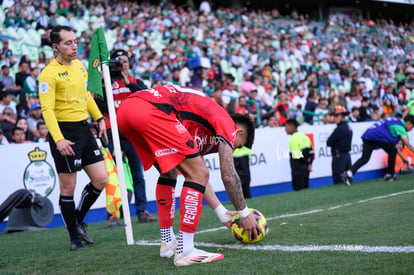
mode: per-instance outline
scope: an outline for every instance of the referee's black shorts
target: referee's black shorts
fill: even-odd
[[[49,139],[50,149],[55,163],[56,169],[58,173],[73,173],[81,170],[83,167],[103,160],[102,154],[91,131],[90,124],[86,121],[74,122],[59,122],[59,126],[64,137],[64,138],[73,142],[72,148],[75,154],[74,156],[62,156],[58,150],[55,143],[51,137]]]

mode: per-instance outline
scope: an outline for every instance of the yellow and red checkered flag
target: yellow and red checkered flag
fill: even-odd
[[[109,213],[113,216],[120,218],[120,208],[122,204],[121,194],[117,168],[114,161],[112,156],[108,148],[102,147],[101,149],[104,157],[104,161],[106,168],[108,176],[108,182],[106,185],[106,208]]]

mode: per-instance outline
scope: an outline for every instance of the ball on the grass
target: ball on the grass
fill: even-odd
[[[245,244],[255,243],[260,241],[263,239],[267,232],[268,228],[267,224],[266,219],[263,214],[259,211],[255,209],[251,208],[249,208],[249,213],[252,213],[258,217],[260,217],[261,218],[257,220],[257,222],[260,227],[260,231],[258,235],[255,239],[251,240],[249,240],[248,232],[244,230],[241,226],[240,220],[240,216],[238,215],[234,216],[231,223],[231,230],[233,235],[235,239]]]

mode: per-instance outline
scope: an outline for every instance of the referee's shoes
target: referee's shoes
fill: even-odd
[[[82,240],[86,242],[88,244],[92,244],[94,242],[93,240],[88,234],[85,229],[85,225],[83,222],[82,224],[78,224],[77,231]]]

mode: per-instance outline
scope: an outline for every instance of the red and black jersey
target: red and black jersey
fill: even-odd
[[[237,127],[225,109],[220,106],[209,97],[202,92],[191,88],[175,85],[166,85],[144,90],[135,93],[130,97],[139,97],[151,103],[162,111],[168,114],[174,111],[177,113],[177,118],[181,123],[193,137],[195,142],[199,149],[201,155],[204,155],[217,152],[218,142],[220,139],[226,142],[233,148],[236,136]]]

